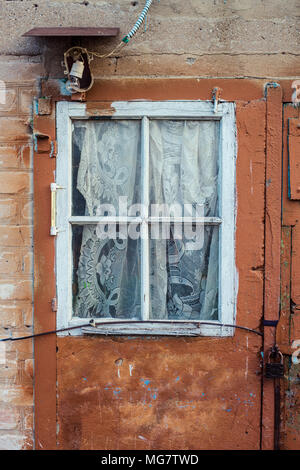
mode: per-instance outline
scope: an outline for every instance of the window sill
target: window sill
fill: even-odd
[[[232,336],[234,333],[234,328],[218,326],[220,322],[214,322],[210,325],[204,324],[200,322],[189,323],[181,322],[172,323],[156,322],[144,324],[132,322],[129,324],[107,324],[99,325],[96,327],[85,327],[81,328],[81,334],[90,335],[105,335],[128,336],[187,336],[191,337],[208,336]]]

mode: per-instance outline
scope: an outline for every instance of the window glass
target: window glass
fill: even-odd
[[[150,236],[150,319],[191,320],[218,319],[218,290],[219,268],[218,256],[219,252],[219,228],[215,226],[202,225],[198,227],[179,224],[171,224],[168,239],[154,239]],[[167,232],[166,227],[161,227],[161,234]],[[192,232],[196,233],[192,239]]]
[[[116,226],[116,238],[102,240],[96,225],[73,225],[73,231],[73,316],[78,317],[129,319],[141,319],[140,258],[140,241],[121,238],[121,227]]]
[[[92,121],[80,120],[73,121],[72,184],[72,215],[77,216],[84,215],[88,216],[105,215],[100,212],[106,203],[114,208],[118,216],[119,213],[119,197],[127,198],[127,205],[131,205],[140,201],[141,184],[140,159],[141,123],[137,120],[110,120]]]
[[[218,216],[218,176],[219,122],[211,120],[149,120],[149,127],[143,127],[140,120],[104,120],[73,120],[72,161],[72,215],[81,219],[72,226],[73,272],[73,316],[78,317],[137,319],[168,319],[187,320],[218,319],[219,227],[206,218]],[[140,304],[146,290],[150,298],[148,311]],[[133,205],[149,201],[148,211],[139,210]],[[107,223],[88,219],[94,217],[111,216],[111,220]],[[142,144],[149,141],[149,168],[146,161],[146,151]],[[147,242],[140,238],[140,233],[148,233]],[[148,191],[143,185],[147,179],[149,184],[149,195],[144,193]],[[140,229],[142,223],[148,226],[146,232]],[[118,221],[118,216],[124,216],[124,222]],[[133,223],[131,216],[136,216],[137,220]],[[147,136],[142,136],[142,132],[150,132]],[[174,222],[174,218],[179,217],[180,221]],[[142,269],[146,262],[148,269]]]
[[[219,121],[169,120],[150,120],[150,203],[162,204],[197,205],[202,216],[217,216],[218,210],[217,206],[218,200],[218,171]]]

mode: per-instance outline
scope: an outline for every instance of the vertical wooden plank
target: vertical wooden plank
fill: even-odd
[[[280,308],[280,317],[276,331],[276,341],[281,352],[285,355],[289,354],[290,348],[290,326],[291,288],[291,266],[292,236],[292,226],[282,226],[281,251],[281,285]],[[277,439],[280,448],[282,448],[285,432],[286,401],[285,392],[288,384],[286,372],[284,379],[279,379],[277,386],[279,390],[280,398],[280,408]]]
[[[291,227],[291,257],[290,262],[291,266],[291,270],[290,274],[291,278],[290,294],[291,302],[291,307],[290,312],[293,316],[292,321],[297,329],[297,322],[293,322],[297,317],[297,310],[300,310],[300,289],[299,284],[300,274],[299,259],[300,255],[299,244],[300,240],[299,219],[300,216],[299,203],[290,199],[288,193],[289,173],[291,170],[288,165],[289,157],[289,149],[290,137],[300,137],[300,130],[299,126],[300,122],[299,113],[300,115],[300,109],[290,105],[285,107],[285,113],[283,130],[284,130],[283,140],[284,144],[283,155],[283,195],[282,199],[283,225],[287,227]],[[292,341],[293,337],[292,331],[289,332],[290,338],[285,338],[285,342],[288,343],[289,339]],[[281,335],[283,341],[283,332],[279,332]],[[295,330],[296,334],[300,335],[300,332],[298,328],[298,334]]]
[[[300,107],[296,108],[291,104],[287,104],[284,108],[283,137],[283,168],[282,179],[283,183],[282,192],[282,225],[287,226],[293,226],[297,224],[299,219],[299,215],[298,214],[299,210],[298,208],[299,204],[289,198],[289,154],[288,149],[289,135],[296,135],[295,123],[299,121]]]
[[[292,203],[295,222],[293,229],[292,257],[291,272],[291,297],[293,305],[292,311],[291,332],[291,341],[300,339],[300,287],[299,283],[300,275],[300,247],[299,249],[300,243],[299,212],[299,203]],[[290,199],[295,200],[300,200],[300,121],[299,117],[295,119],[292,118],[288,119],[288,144],[289,166],[290,190]]]
[[[289,198],[292,200],[300,200],[300,161],[299,157],[300,151],[300,120],[291,118],[288,121],[288,161],[289,193]]]
[[[300,151],[300,136],[293,136],[289,135],[289,168],[290,190],[290,199],[295,200],[300,200],[300,161],[299,157]],[[299,125],[300,128],[300,122]]]
[[[290,317],[291,295],[291,260],[292,238],[292,226],[282,226],[281,251],[281,284],[280,307],[280,319],[277,327],[276,336],[276,340],[280,350],[284,353],[289,350],[289,327]]]
[[[282,89],[277,83],[267,84],[266,93],[267,104],[266,139],[266,179],[265,202],[265,273],[264,296],[264,320],[271,321],[279,320],[280,279],[280,253],[281,231],[281,186],[282,164]],[[261,445],[263,450],[270,450],[274,449],[274,424],[275,416],[274,409],[275,405],[274,394],[274,380],[263,377],[262,422],[262,440]],[[266,358],[269,351],[276,341],[275,333],[276,331],[274,327],[264,326],[264,358]]]
[[[291,272],[291,298],[292,302],[291,311],[291,325],[290,338],[291,342],[300,340],[300,226],[298,221],[292,229],[292,249]],[[298,217],[300,217],[299,207],[295,208],[295,210],[299,214]],[[300,203],[296,203],[297,206]]]
[[[278,344],[282,352],[285,356],[285,377],[281,381],[281,437],[280,448],[283,450],[299,449],[299,426],[295,417],[298,411],[299,395],[299,380],[298,376],[299,370],[296,365],[292,363],[291,356],[294,351],[291,347],[293,340],[300,337],[299,328],[300,324],[299,317],[299,294],[297,298],[297,289],[299,290],[299,225],[300,210],[299,203],[290,199],[288,194],[289,172],[289,168],[288,164],[289,158],[288,151],[289,135],[297,135],[298,130],[297,125],[299,121],[299,108],[294,107],[291,103],[284,106],[283,137],[283,163],[282,214],[283,222],[281,256],[281,312],[276,334]]]
[[[34,157],[34,332],[38,333],[44,331],[55,330],[56,324],[56,316],[51,307],[51,300],[56,296],[54,266],[55,268],[55,237],[49,235],[51,222],[50,213],[50,184],[54,181],[55,165],[55,158],[50,158],[50,152],[41,154],[35,152]],[[56,445],[56,335],[46,335],[35,339],[34,344],[35,370],[35,448],[40,450],[55,449]],[[53,107],[51,115],[34,116],[34,132],[48,135],[50,140],[55,141],[55,111]]]

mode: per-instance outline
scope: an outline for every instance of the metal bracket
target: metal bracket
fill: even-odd
[[[57,142],[52,140],[51,139],[49,135],[40,133],[36,133],[33,135],[34,147],[34,151],[39,154],[49,154],[50,158],[56,156],[57,152]]]
[[[60,186],[55,183],[51,183],[50,187],[51,193],[51,220],[50,235],[52,236],[56,236],[59,231],[62,231],[56,227],[56,191],[59,189],[67,189],[64,187]]]
[[[214,109],[214,113],[217,113],[218,111],[218,104],[221,94],[221,88],[217,87],[215,87],[212,92],[213,96]]]
[[[56,157],[57,153],[57,141],[55,140],[56,141],[51,141],[50,145],[51,147],[50,153],[49,157],[51,158]]]
[[[265,320],[264,318],[263,322],[263,326],[268,326],[277,328],[276,327],[278,323],[278,320]]]

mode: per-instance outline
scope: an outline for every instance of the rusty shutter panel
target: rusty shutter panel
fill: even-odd
[[[289,119],[288,132],[288,141],[289,163],[289,198],[292,200],[300,200],[300,120],[293,118]]]

